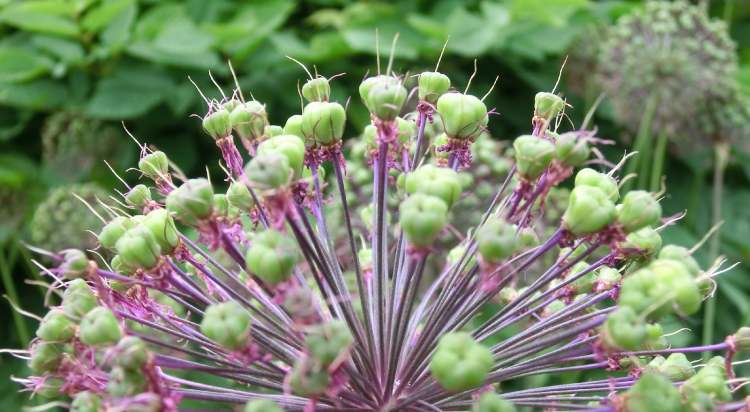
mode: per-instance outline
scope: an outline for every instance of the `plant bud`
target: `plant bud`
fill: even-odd
[[[444,74],[437,72],[424,72],[419,75],[418,82],[418,92],[419,100],[428,102],[432,104],[436,103],[440,96],[446,93],[450,88],[451,83],[449,77]]]
[[[63,260],[58,267],[60,274],[67,279],[76,279],[84,276],[88,270],[89,264],[89,260],[85,253],[78,249],[66,249],[61,252]]]
[[[108,384],[107,385],[107,392],[114,397],[129,397],[146,391],[148,387],[148,382],[146,379],[146,375],[139,371],[130,370],[117,366],[110,371]]]
[[[443,121],[446,135],[451,138],[461,140],[473,140],[479,136],[485,129],[488,123],[488,115],[486,106],[481,100],[474,96],[455,92],[451,92],[442,95],[437,102],[437,109]]]
[[[484,392],[472,406],[471,412],[516,412],[515,406],[509,401],[504,399],[499,395],[493,392]]]
[[[746,327],[742,326],[733,336],[736,347],[737,352],[746,352],[750,351],[750,327]]]
[[[141,208],[147,205],[152,199],[150,190],[147,186],[142,184],[139,184],[130,189],[130,190],[125,196],[126,202],[130,205]]]
[[[380,75],[366,79],[359,87],[360,95],[365,105],[373,116],[381,120],[388,121],[393,120],[399,115],[406,100],[408,92],[399,79],[392,76]]]
[[[159,179],[168,174],[169,166],[169,162],[167,157],[162,151],[155,151],[144,156],[139,160],[138,167],[141,172],[144,175],[154,180]]]
[[[658,371],[668,377],[672,382],[684,381],[695,375],[695,370],[692,364],[686,356],[682,353],[673,353],[662,363],[658,366]]]
[[[627,192],[624,197],[621,205],[617,206],[617,220],[622,225],[626,232],[634,232],[641,228],[648,226],[655,226],[660,222],[662,211],[660,204],[649,192],[638,190]]]
[[[700,266],[687,248],[676,245],[667,245],[662,247],[658,256],[659,259],[668,259],[675,260],[682,263],[693,276],[698,276],[701,272]]]
[[[265,106],[259,102],[252,100],[238,105],[230,114],[230,122],[232,127],[240,138],[247,140],[255,140],[262,137],[264,132],[265,127],[268,123]]]
[[[167,254],[172,252],[179,243],[178,233],[173,219],[166,209],[155,209],[147,214],[142,224],[145,227],[153,234],[155,239],[161,248],[161,252]]]
[[[321,102],[328,101],[331,89],[328,79],[319,76],[306,82],[302,87],[302,94],[305,99],[310,102],[316,101]]]
[[[642,256],[649,257],[653,256],[660,250],[662,243],[661,235],[650,227],[643,227],[643,228],[628,234],[622,248],[630,248],[637,249]]]
[[[287,157],[274,151],[270,151],[262,155],[258,155],[250,161],[245,170],[252,186],[264,190],[277,189],[286,186],[291,182],[294,172],[290,166]]]
[[[405,182],[405,186],[406,192],[410,194],[419,193],[434,196],[443,200],[449,208],[459,199],[462,189],[460,178],[457,172],[452,169],[439,167],[430,164],[426,164],[406,175]]]
[[[251,246],[246,255],[246,259],[247,269],[265,282],[272,285],[276,285],[287,280],[291,275],[298,258],[298,254],[296,242],[290,238],[275,230],[268,230],[253,237]]]
[[[540,117],[549,122],[550,120],[554,118],[563,110],[565,103],[561,97],[552,93],[546,92],[540,92],[535,95],[534,111],[536,116]]]
[[[417,193],[408,197],[400,206],[400,225],[408,241],[415,246],[420,247],[429,247],[441,231],[448,221],[448,207],[444,201],[436,197],[420,193]]]
[[[29,368],[34,372],[37,373],[53,372],[58,369],[63,359],[64,354],[68,352],[67,345],[62,343],[41,341],[41,340],[33,343],[30,349],[30,357],[28,363]]]
[[[553,158],[555,153],[555,148],[554,144],[547,140],[536,136],[528,135],[518,137],[513,144],[515,152],[516,165],[520,176],[528,180],[534,179],[540,176],[549,165]]]
[[[732,395],[728,385],[726,371],[723,357],[717,356],[708,361],[698,372],[684,383],[681,388],[683,393],[697,392],[709,395],[715,400],[724,401],[731,401]]]
[[[223,139],[231,134],[233,124],[230,118],[230,111],[224,108],[219,109],[209,113],[203,118],[202,123],[204,130],[215,140]]]
[[[264,129],[264,136],[267,137],[273,137],[278,136],[284,134],[283,129],[281,126],[275,125],[266,125]]]
[[[270,152],[275,152],[284,155],[287,159],[291,168],[294,172],[294,180],[301,178],[304,163],[305,149],[304,141],[300,137],[293,135],[280,135],[267,139],[259,145],[257,151],[257,156],[261,156]]]
[[[62,342],[67,341],[73,337],[75,333],[75,324],[67,318],[64,312],[53,308],[42,320],[36,332],[36,334],[40,339],[51,342]]]
[[[226,195],[228,202],[229,200],[230,205],[246,212],[250,211],[255,206],[254,200],[248,188],[244,183],[233,181],[227,190]]]
[[[663,296],[673,296],[675,308],[685,315],[690,315],[696,313],[700,308],[702,301],[702,296],[699,290],[698,285],[685,266],[680,262],[672,260],[657,259],[650,264],[649,269],[654,273],[655,277],[652,281],[656,282],[665,289],[660,294],[656,295],[663,299]]]
[[[606,174],[598,172],[589,168],[584,168],[577,173],[575,179],[574,187],[585,186],[595,187],[603,191],[612,202],[616,202],[619,198],[619,191],[617,183],[614,178]]]
[[[558,136],[555,142],[556,158],[565,165],[576,167],[583,165],[588,160],[590,153],[590,149],[588,144],[585,140],[580,138],[574,132],[568,132]]]
[[[315,367],[310,360],[303,358],[299,358],[290,372],[288,381],[293,394],[304,397],[314,397],[322,395],[327,389],[330,383],[330,379],[327,370]]]
[[[208,218],[211,215],[213,202],[213,189],[209,181],[203,178],[191,179],[185,182],[177,188],[169,193],[165,201],[167,210],[175,216],[180,221],[188,225],[195,225],[201,220]]]
[[[69,283],[67,288],[63,291],[63,297],[61,306],[64,313],[68,316],[74,319],[78,319],[82,317],[98,305],[97,299],[86,282],[82,279],[75,279]]]
[[[338,143],[342,137],[346,122],[346,114],[344,109],[340,104],[331,102],[310,102],[305,107],[303,111],[301,129],[302,135],[306,141],[315,143],[322,146],[328,146]]]
[[[626,411],[651,412],[683,412],[679,390],[665,377],[659,373],[647,371],[642,374],[638,380],[624,395],[625,402],[624,403]]]
[[[346,324],[341,320],[332,320],[325,323],[312,327],[305,338],[305,346],[311,359],[324,368],[326,368],[347,353],[353,342],[353,338]]]
[[[100,412],[102,409],[102,401],[101,397],[91,392],[87,391],[83,391],[76,394],[72,401],[70,408],[70,412]]]
[[[491,351],[477,342],[471,335],[465,332],[452,332],[441,336],[429,365],[432,374],[443,388],[451,392],[459,392],[480,386],[485,380],[494,362]]]
[[[238,350],[244,348],[250,340],[251,320],[249,313],[237,301],[231,300],[224,302],[210,305],[205,311],[200,327],[201,332],[207,337],[225,348],[232,350]]]
[[[514,226],[510,224],[501,218],[491,218],[477,231],[477,238],[478,250],[483,260],[489,263],[499,263],[515,253],[519,247],[519,243]]]
[[[303,119],[302,115],[294,115],[289,117],[286,122],[283,129],[283,134],[290,135],[294,135],[302,138],[304,135],[302,131],[302,123]]]
[[[576,236],[591,234],[603,229],[611,223],[612,223],[615,217],[615,205],[602,190],[591,186],[577,186],[571,191],[568,206],[562,218],[564,227]]]
[[[147,347],[144,341],[135,336],[124,336],[118,343],[114,350],[116,355],[114,359],[115,364],[125,369],[136,371],[140,370],[147,362],[149,355]]]
[[[244,407],[243,412],[283,412],[285,411],[274,402],[270,400],[266,399],[256,399],[247,402]]]
[[[116,344],[120,339],[122,334],[119,323],[111,310],[102,306],[98,306],[87,313],[81,321],[79,331],[79,337],[82,342],[88,345],[97,346],[107,346]]]
[[[161,252],[161,248],[151,230],[144,226],[137,226],[127,231],[117,242],[115,248],[123,264],[128,267],[143,269],[150,269],[157,265]]]
[[[604,342],[607,347],[620,350],[636,350],[641,349],[648,338],[646,324],[633,309],[627,306],[621,306],[609,315],[606,321],[602,327],[601,335]]]
[[[116,243],[128,229],[129,229],[135,226],[127,217],[119,216],[113,219],[103,227],[98,236],[99,243],[104,247],[111,250],[115,248]]]

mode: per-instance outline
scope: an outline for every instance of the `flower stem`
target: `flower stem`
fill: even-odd
[[[20,304],[10,267],[11,263],[7,261],[6,253],[4,247],[0,252],[0,274],[8,299],[16,305]],[[30,341],[30,336],[27,325],[21,314],[14,310],[12,310],[12,314],[17,334],[18,342],[21,346],[25,346]]]

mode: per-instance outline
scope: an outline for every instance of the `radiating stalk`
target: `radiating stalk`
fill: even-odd
[[[657,192],[660,190],[663,168],[666,158],[666,149],[668,141],[667,134],[662,131],[659,135],[656,147],[653,153],[653,164],[650,176],[650,185],[649,190],[652,192]]]

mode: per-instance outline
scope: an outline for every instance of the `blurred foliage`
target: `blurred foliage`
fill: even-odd
[[[192,113],[202,114],[206,107],[188,78],[192,78],[209,98],[220,95],[209,79],[209,70],[227,92],[232,82],[227,63],[231,59],[244,92],[266,103],[272,124],[284,124],[280,113],[292,113],[301,105],[298,95],[277,93],[305,76],[288,55],[326,75],[346,73],[334,82],[334,98],[342,102],[356,97],[356,86],[366,73],[376,70],[376,28],[379,33],[380,58],[385,65],[392,37],[399,32],[394,68],[398,72],[423,70],[436,60],[446,40],[450,39],[440,68],[458,85],[466,85],[476,59],[479,71],[471,86],[474,93],[482,96],[499,74],[499,85],[485,101],[501,115],[491,122],[493,136],[507,140],[529,129],[528,104],[538,90],[552,90],[565,56],[570,56],[559,90],[575,108],[570,115],[577,125],[600,91],[591,82],[598,30],[642,5],[642,1],[544,0],[424,0],[376,1],[318,0],[180,0],[0,0],[0,253],[15,275],[24,308],[40,306],[41,295],[23,282],[33,271],[19,242],[30,238],[29,221],[37,205],[53,187],[90,180],[106,188],[115,187],[116,179],[101,160],[105,160],[121,173],[136,157],[138,149],[123,130],[121,120],[137,139],[164,149],[187,174],[203,174],[207,164],[214,176],[219,174],[216,149],[210,138],[202,133],[198,119],[190,130],[175,126]],[[667,230],[667,240],[690,246],[702,238],[710,223],[710,176],[691,164],[706,164],[706,159],[670,158],[666,175],[671,195],[664,201],[667,213],[689,209],[686,228]],[[722,250],[731,261],[750,260],[750,213],[744,205],[750,201],[750,143],[743,142],[734,147],[726,194]],[[750,93],[750,2],[738,0],[710,0],[710,15],[727,20],[739,52],[738,80],[746,92]],[[750,321],[750,272],[745,264],[723,276],[718,316],[729,328]],[[19,372],[20,364],[0,356],[0,410],[17,410],[25,395],[16,396],[17,386],[5,377]],[[628,142],[630,128],[615,123],[611,106],[604,104],[595,119],[601,136]],[[19,346],[8,306],[3,304],[0,319],[5,328],[0,347]],[[363,124],[367,114],[361,104],[351,104],[348,110],[353,123]],[[122,174],[130,182],[137,179],[135,172]],[[620,146],[611,149],[615,157],[625,149]]]

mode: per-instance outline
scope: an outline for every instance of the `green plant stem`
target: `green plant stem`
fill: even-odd
[[[12,302],[17,305],[20,303],[11,272],[11,266],[7,259],[5,250],[0,250],[0,275],[8,298]],[[21,314],[14,310],[12,310],[12,314],[17,332],[18,343],[23,347],[27,345],[30,339],[30,336],[27,324]]]
[[[694,176],[693,183],[691,186],[689,202],[687,208],[688,212],[685,219],[686,222],[691,228],[696,229],[697,219],[696,221],[697,211],[699,207],[705,185],[704,181],[706,176],[705,172],[696,172]]]
[[[714,151],[715,151],[712,199],[712,227],[716,225],[721,221],[722,215],[721,210],[724,180],[724,176],[729,156],[729,145],[725,143],[720,143],[715,145]],[[706,344],[713,342],[715,329],[716,300],[716,295],[718,292],[718,285],[713,297],[707,299],[704,313],[703,336],[703,343]],[[721,238],[719,229],[710,240],[709,247],[708,261],[710,265],[718,256]],[[703,352],[704,361],[710,358],[712,352]]]
[[[641,162],[647,163],[647,161],[644,157],[644,153],[649,146],[650,135],[653,119],[657,105],[657,98],[653,96],[648,99],[648,100],[641,119],[637,136],[632,150],[639,152],[637,155],[629,160],[625,170],[625,176],[635,173],[638,167]],[[621,193],[627,193],[632,187],[634,178],[626,182]]]
[[[659,192],[661,185],[661,181],[666,155],[666,149],[668,141],[666,133],[662,131],[659,136],[656,147],[653,153],[653,162],[650,174],[650,192]]]

